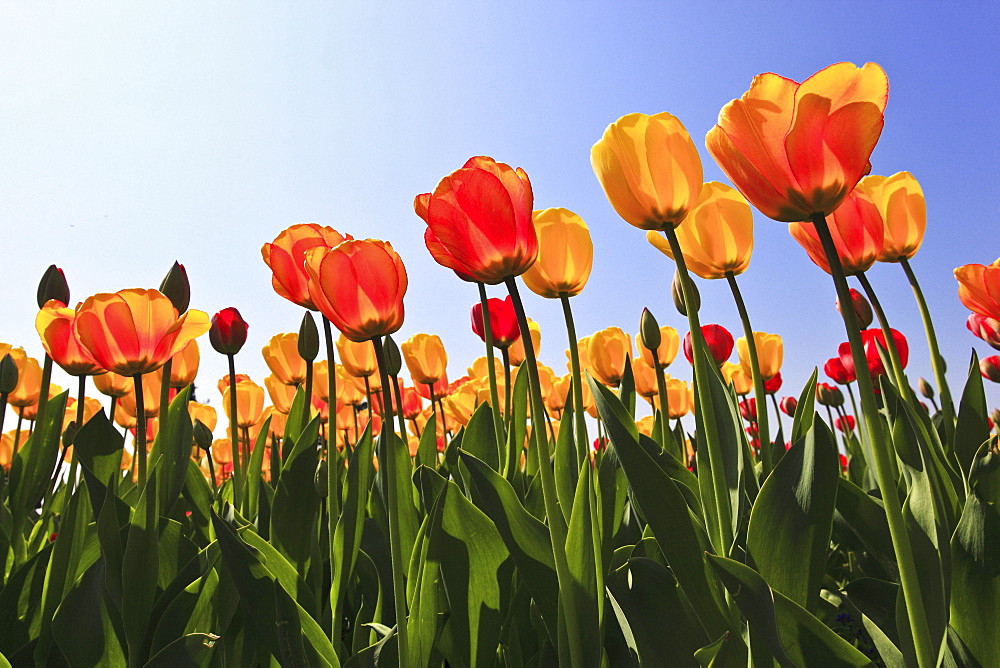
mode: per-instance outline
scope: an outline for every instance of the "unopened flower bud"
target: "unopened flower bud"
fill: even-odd
[[[1000,356],[989,356],[980,361],[980,368],[982,376],[996,383],[1000,383]]]
[[[918,389],[921,395],[926,398],[930,400],[934,399],[935,393],[933,388],[924,378],[920,377],[918,380]]]
[[[207,452],[210,450],[213,440],[213,435],[211,431],[201,420],[195,419],[192,430],[195,443],[201,449]]]
[[[175,261],[161,283],[159,289],[160,292],[169,298],[179,315],[185,313],[189,307],[190,297],[190,286],[186,271],[184,266]]]
[[[661,334],[658,323],[653,315],[648,308],[644,308],[640,320],[640,336],[642,344],[645,348],[651,351],[656,351],[659,347],[661,343]]]
[[[994,424],[1000,424],[1000,409],[994,408],[990,414],[991,419],[993,420]]]
[[[681,315],[687,316],[687,307],[685,301],[681,282],[682,278],[680,273],[675,271],[675,273],[671,288],[672,295],[675,306]],[[700,294],[696,285],[689,277],[687,280],[689,290],[692,296],[694,312],[697,312],[700,308]]]
[[[53,264],[48,267],[40,280],[37,292],[37,302],[40,309],[50,300],[54,299],[60,302],[64,305],[68,306],[70,297],[69,287],[62,270],[57,267]]]
[[[74,439],[79,429],[77,422],[73,419],[67,426],[62,435],[63,447],[66,448],[73,444]]]
[[[840,390],[836,386],[825,383],[817,383],[816,390],[816,398],[817,402],[824,406],[833,407],[838,407],[843,405],[844,399],[843,395]]]
[[[384,340],[384,351],[386,366],[386,371],[389,376],[397,376],[401,373],[402,359],[399,348],[390,335],[387,335]]]
[[[0,361],[0,394],[7,394],[14,391],[18,383],[19,373],[15,362],[10,354],[6,354]]]
[[[789,396],[782,399],[779,404],[781,411],[790,417],[794,417],[798,403],[796,398]]]
[[[850,293],[859,327],[864,330],[869,327],[873,320],[873,314],[872,309],[867,299],[860,292],[855,289],[851,288]],[[836,305],[837,310],[842,314],[841,305],[838,298]]]
[[[311,362],[315,360],[318,354],[320,344],[318,330],[311,312],[306,310],[300,326],[297,342],[298,352],[301,358],[307,362]]]
[[[245,343],[247,338],[248,325],[239,312],[235,307],[228,307],[220,311],[213,316],[209,333],[210,344],[219,354],[234,355],[239,352]]]

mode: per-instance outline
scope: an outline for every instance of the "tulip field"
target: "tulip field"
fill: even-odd
[[[838,63],[798,83],[772,73],[756,76],[745,94],[725,105],[704,144],[732,185],[703,181],[702,156],[681,121],[669,113],[625,115],[607,127],[590,154],[597,182],[620,217],[671,260],[661,288],[688,324],[687,332],[661,325],[649,308],[635,315],[636,335],[612,326],[584,337],[576,330],[572,299],[586,287],[594,256],[588,225],[568,208],[535,209],[529,174],[487,156],[473,157],[413,201],[413,225],[423,225],[426,250],[454,275],[453,291],[479,294],[470,329],[483,340],[483,358],[452,361],[435,332],[393,340],[405,321],[406,265],[391,243],[313,223],[292,225],[263,245],[257,271],[270,273],[275,295],[304,309],[298,333],[276,333],[262,352],[271,375],[257,380],[243,373],[248,326],[236,306],[211,315],[197,309],[185,267],[175,262],[158,289],[128,288],[78,299],[55,264],[41,275],[36,324],[45,359],[28,358],[20,341],[0,345],[0,666],[938,666],[1000,666],[1000,456],[982,380],[1000,381],[1000,356],[972,362],[962,387],[949,388],[934,323],[911,263],[926,228],[923,192],[912,174],[872,175],[869,159],[885,123],[888,79],[879,65]],[[755,330],[737,279],[748,267],[754,242],[752,208],[781,223],[832,283],[818,301],[837,299],[845,340],[801,388],[782,387],[782,336]],[[957,287],[973,334],[1000,351],[1000,265],[956,268]],[[894,263],[913,290],[924,334],[901,335],[864,273],[876,262]],[[540,332],[521,300],[525,291],[561,302],[566,331],[545,334],[568,345],[566,375],[537,360]],[[724,280],[739,313],[742,332],[701,321],[699,287]],[[200,355],[223,355],[229,370],[221,379],[198,377]],[[907,376],[910,349],[929,351],[933,379]],[[65,391],[51,382],[56,367],[75,380]],[[507,289],[506,299],[487,298],[486,285]]]

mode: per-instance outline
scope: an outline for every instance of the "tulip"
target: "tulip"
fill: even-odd
[[[70,298],[69,288],[63,270],[53,264],[48,267],[44,273],[37,290],[37,302],[39,309],[43,308],[49,301],[54,300],[60,302],[64,306],[68,306]]]
[[[829,217],[828,224],[844,273],[850,275],[866,271],[876,260],[881,249],[884,231],[882,221],[878,209],[865,193],[854,191],[846,198],[841,206]],[[814,222],[794,222],[789,224],[789,232],[804,249],[815,264],[828,273],[832,274]]]
[[[824,366],[824,373],[835,382],[841,385],[845,385],[855,381],[856,377],[853,359],[850,354],[849,344],[841,344],[841,348],[846,357],[841,356],[828,359]]]
[[[336,345],[344,371],[350,376],[361,378],[376,375],[377,363],[373,344],[369,342],[354,342],[342,334],[338,339]]]
[[[666,380],[667,396],[667,414],[670,419],[678,419],[692,412],[694,405],[693,389],[691,385],[685,381],[667,376]]]
[[[15,449],[15,432],[8,432],[0,435],[0,472],[8,471],[10,467]]]
[[[473,361],[472,365],[467,370],[468,378],[484,383],[487,381],[489,369],[488,370],[489,360],[485,357],[479,357]],[[503,364],[497,357],[491,357],[495,372],[502,377],[503,374]]]
[[[656,396],[658,391],[656,376],[656,370],[644,361],[642,357],[637,357],[631,360],[633,377],[636,393],[645,398],[650,399]]]
[[[703,185],[700,196],[689,212],[684,223],[677,228],[676,233],[688,269],[704,279],[721,279],[730,274],[737,275],[744,272],[749,264],[753,248],[753,224],[751,208],[744,197],[731,187],[717,182],[708,182]],[[651,231],[647,233],[647,240],[656,248],[673,259],[673,252],[666,237],[659,233]]]
[[[128,289],[112,294],[98,294],[88,298],[77,310],[75,329],[80,341],[101,366],[120,375],[132,377],[158,369],[192,340],[208,331],[211,327],[207,314],[197,310],[189,310],[178,317],[176,310],[168,298],[156,290]]]
[[[774,394],[779,391],[782,385],[782,379],[780,371],[772,377],[764,381],[764,388],[765,394]]]
[[[675,359],[680,347],[680,338],[676,329],[669,326],[658,327],[660,342],[654,351],[645,345],[640,335],[635,336],[636,348],[641,358],[647,365],[663,369],[668,367]]]
[[[36,329],[47,353],[64,371],[73,376],[82,376],[102,374],[106,371],[89,351],[85,348],[76,334],[74,326],[78,311],[66,307],[59,301],[54,299],[47,302],[37,314],[35,322]]]
[[[523,339],[518,336],[508,348],[507,352],[510,364],[514,366],[520,366],[525,359],[525,352],[523,343]],[[528,319],[528,326],[534,352],[537,357],[540,350],[541,337],[540,326],[533,319]]]
[[[652,438],[652,434],[655,422],[654,416],[646,416],[636,421],[636,427],[638,432],[644,435]]]
[[[521,336],[510,296],[505,299],[492,298],[487,301],[490,328],[494,347],[505,349]],[[471,316],[472,330],[485,342],[485,334],[481,303],[476,303],[471,310]]]
[[[844,415],[843,417],[839,417],[834,420],[834,424],[835,428],[844,433],[853,432],[855,431],[856,423],[855,418],[850,415]]]
[[[869,329],[861,332],[861,334],[869,370],[872,376],[880,375],[886,373],[879,351],[879,347],[886,348],[886,339],[881,329]],[[905,336],[893,329],[889,329],[897,350],[901,367],[905,368],[908,361],[908,345]],[[849,347],[841,352],[841,358],[850,354]]]
[[[590,275],[593,259],[593,245],[587,225],[578,215],[564,208],[552,208],[533,212],[532,219],[538,243],[538,259],[522,276],[525,285],[536,294],[546,298],[558,298],[562,295],[575,296],[583,290]]]
[[[966,325],[971,332],[997,350],[1000,350],[1000,321],[977,313],[971,313],[968,318]]]
[[[762,332],[753,332],[761,375],[765,380],[772,378],[779,373],[783,359],[783,341],[779,335]],[[740,337],[736,342],[740,362],[746,374],[751,375],[751,370],[750,354],[747,337]]]
[[[926,210],[923,192],[919,184],[911,174],[905,171],[897,173],[890,177],[872,175],[864,177],[858,184],[857,189],[867,194],[879,209],[884,225],[884,236],[881,250],[878,256],[878,262],[899,262],[913,257],[921,246],[926,225]]]
[[[235,383],[237,419],[236,423],[239,428],[249,428],[258,422],[263,410],[264,394],[264,389],[251,380],[248,379]],[[231,401],[230,396],[233,391],[233,387],[227,387],[223,393],[223,404],[227,417],[231,418],[230,407]]]
[[[1000,383],[1000,356],[993,355],[980,360],[980,370],[983,377],[996,383]]]
[[[38,361],[25,355],[23,349],[18,348],[9,350],[8,354],[12,357],[17,368],[17,385],[8,395],[7,400],[9,405],[23,409],[38,403],[41,390],[42,369]],[[62,390],[54,392],[50,386],[50,396],[54,396]],[[28,418],[28,412],[23,415]]]
[[[271,402],[276,409],[282,413],[289,413],[297,390],[297,386],[284,384],[275,374],[270,374],[265,379],[264,384]]]
[[[735,393],[740,396],[746,395],[753,390],[753,383],[751,375],[747,371],[742,364],[723,361],[720,367],[720,371],[726,382],[733,385]]]
[[[425,236],[426,246],[438,263],[455,271],[461,276],[488,284],[498,284],[511,277],[523,274],[537,259],[538,244],[532,217],[533,194],[527,174],[520,168],[514,169],[489,157],[469,158],[463,167],[443,178],[432,193],[418,196],[414,206],[427,225]]]
[[[306,363],[298,353],[298,333],[281,333],[273,336],[268,343],[262,350],[263,357],[268,367],[277,379],[288,385],[300,385],[306,380]]]
[[[445,374],[439,380],[432,384],[419,384],[415,385],[415,389],[420,396],[426,399],[438,400],[447,394],[449,386],[448,378]]]
[[[790,397],[784,397],[779,404],[781,411],[790,417],[794,417],[798,404],[797,399],[789,396]]]
[[[859,69],[850,63],[839,63],[821,70],[800,84],[773,73],[761,74],[754,78],[750,88],[740,99],[732,101],[721,110],[717,124],[706,136],[708,150],[727,176],[754,206],[768,217],[783,222],[805,221],[816,215],[827,215],[835,211],[869,169],[869,158],[879,138],[884,122],[883,115],[888,95],[888,83],[885,73],[877,64],[869,63]]]
[[[821,405],[829,407],[838,407],[842,405],[844,401],[843,393],[836,386],[825,383],[817,383],[816,390],[816,400]]]
[[[547,395],[545,403],[548,410],[553,417],[559,418],[561,413],[564,408],[570,391],[570,387],[572,383],[572,374],[568,374],[554,379],[551,392]]]
[[[376,240],[353,240],[344,242],[332,249],[314,248],[306,253],[306,268],[310,278],[309,287],[311,298],[321,312],[349,339],[360,342],[391,334],[399,329],[404,319],[403,298],[407,288],[407,275],[401,259],[389,243]]]
[[[192,421],[199,420],[210,432],[214,431],[217,425],[217,412],[215,408],[209,405],[200,403],[193,401],[189,401],[187,405],[188,413]]]
[[[422,400],[420,396],[413,387],[402,387],[401,392],[402,402],[401,402],[403,417],[412,421],[422,410]]]
[[[589,371],[598,381],[610,387],[617,387],[621,382],[627,360],[632,354],[631,338],[618,327],[610,327],[590,335],[587,346],[587,357],[589,361]]]
[[[749,398],[740,401],[738,406],[741,415],[743,419],[749,422],[754,422],[757,418],[757,406],[755,398]]]
[[[304,265],[306,252],[314,248],[331,249],[344,241],[353,239],[350,235],[344,235],[334,229],[313,223],[293,225],[280,233],[273,243],[265,243],[261,250],[264,261],[272,271],[272,285],[277,294],[296,304],[311,310],[318,310],[310,294],[309,277]]]
[[[210,344],[219,354],[234,355],[240,351],[246,341],[249,326],[235,307],[229,307],[221,310],[213,316],[209,333]]]
[[[364,389],[360,388],[353,382],[353,378],[342,365],[336,365],[336,371],[338,379],[337,386],[337,403],[342,406],[358,406],[365,402],[366,396]]]
[[[98,391],[107,396],[115,398],[120,398],[129,392],[133,386],[131,379],[112,372],[108,372],[94,377],[94,384]]]
[[[591,151],[592,166],[610,203],[625,221],[643,230],[663,230],[678,227],[701,193],[703,180],[701,160],[690,136],[680,121],[668,113],[649,115],[634,113],[622,117],[610,125]]]
[[[325,402],[329,402],[329,379],[328,372],[329,362],[326,360],[322,360],[313,364],[313,371],[314,381],[312,390],[314,398],[318,398]]]
[[[160,389],[162,381],[161,371],[143,374],[141,384],[143,392],[142,414],[147,418],[158,417],[160,412]],[[126,413],[133,417],[138,417],[138,404],[135,385],[133,382],[133,388],[118,401],[118,405],[124,409]],[[152,434],[147,434],[149,441],[153,438]]]
[[[873,317],[873,313],[872,308],[865,296],[852,287],[849,291],[851,299],[858,322],[859,327],[863,329],[867,328],[872,323]],[[836,303],[837,311],[842,313],[839,298]]]
[[[477,405],[478,391],[475,382],[467,381],[450,393],[444,400],[445,413],[450,420],[461,425],[467,425]]]
[[[973,264],[965,265],[954,270],[955,276],[959,283],[959,299],[967,308],[976,313],[1000,321],[1000,258],[990,265]]]
[[[710,354],[717,364],[722,364],[730,355],[734,346],[733,336],[722,326],[715,324],[701,326],[701,330]],[[689,363],[693,363],[693,351],[690,331],[684,338],[683,347],[685,356]]]
[[[198,371],[200,362],[200,352],[196,340],[192,340],[188,345],[172,358],[170,381],[170,386],[177,389],[181,389],[193,383]]]
[[[443,343],[438,335],[418,333],[412,336],[401,344],[401,351],[408,370],[415,385],[424,384],[433,384],[445,376],[447,364],[447,354]]]

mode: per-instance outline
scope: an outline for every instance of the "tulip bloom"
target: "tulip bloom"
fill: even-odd
[[[765,394],[774,394],[779,391],[782,385],[782,379],[780,372],[763,382]]]
[[[660,326],[659,330],[660,334],[660,343],[654,352],[644,345],[641,334],[635,335],[636,348],[643,361],[649,366],[663,368],[668,367],[675,359],[680,347],[680,338],[676,329],[669,326]]]
[[[861,332],[867,362],[871,375],[875,376],[886,373],[879,351],[879,347],[886,348],[886,342],[885,337],[881,329],[869,329]],[[893,329],[889,329],[895,345],[901,366],[905,368],[908,361],[908,344],[904,335]],[[849,346],[847,346],[846,354],[850,355]],[[842,349],[841,358],[846,355]]]
[[[856,191],[848,196],[836,211],[829,216],[828,224],[841,264],[846,275],[852,275],[868,270],[874,263],[882,247],[884,228],[879,210],[866,194]],[[788,225],[790,234],[806,251],[811,260],[827,273],[831,273],[825,254],[813,222],[793,222]]]
[[[210,326],[207,314],[198,310],[189,310],[179,317],[171,301],[157,290],[127,289],[113,294],[99,294],[89,297],[77,310],[75,329],[80,341],[103,368],[125,376],[134,376],[148,373],[159,368],[180,351],[192,340],[208,331]]]
[[[337,349],[344,371],[350,376],[361,378],[376,375],[377,363],[374,346],[370,341],[356,342],[341,334],[336,343]]]
[[[80,341],[74,330],[74,325],[78,312],[67,307],[57,300],[49,300],[36,315],[35,325],[45,350],[56,364],[72,376],[85,376],[105,373],[105,370]]]
[[[518,366],[522,364],[525,359],[524,341],[519,336],[508,348],[508,358],[511,365]],[[529,317],[527,320],[530,337],[535,356],[538,357],[540,350],[541,338],[540,325]]]
[[[206,404],[201,404],[193,401],[189,401],[187,406],[189,415],[192,421],[198,420],[202,422],[209,431],[214,431],[217,425],[217,412],[215,408]]]
[[[642,357],[637,357],[631,360],[634,382],[636,393],[643,397],[651,400],[658,393],[656,377],[656,370],[645,362]]]
[[[723,377],[728,383],[733,385],[735,393],[740,396],[745,395],[752,391],[753,387],[752,375],[746,370],[742,364],[723,361],[720,367],[720,371]]]
[[[846,385],[856,380],[856,375],[852,357],[850,353],[849,344],[841,344],[842,355],[840,356],[828,359],[824,366],[824,373],[835,382],[841,385]],[[846,353],[846,360],[842,353]]]
[[[798,403],[796,398],[790,396],[788,397],[784,397],[779,403],[781,411],[790,417],[794,417]]]
[[[487,300],[487,305],[493,345],[498,348],[506,348],[521,336],[511,298],[509,295],[506,299],[491,298]],[[471,310],[471,316],[472,330],[485,342],[485,334],[481,303],[476,303]]]
[[[279,412],[289,414],[298,386],[285,384],[275,374],[270,374],[265,379],[264,384],[272,404]]]
[[[729,186],[716,182],[704,183],[699,197],[682,224],[677,228],[676,235],[688,270],[705,279],[723,279],[730,273],[737,275],[742,273],[748,268],[753,248],[753,222],[751,209],[745,198]],[[651,231],[647,233],[647,240],[656,248],[673,259],[673,253],[667,238],[662,234]]]
[[[754,422],[757,418],[757,406],[755,398],[750,398],[740,401],[738,406],[742,418],[749,422]]]
[[[881,133],[888,94],[888,81],[884,72],[877,64],[869,63],[859,68],[850,63],[838,63],[821,70],[800,84],[773,73],[760,74],[754,78],[749,89],[740,99],[732,101],[721,110],[717,124],[706,136],[707,148],[718,164],[745,197],[766,216],[781,222],[807,221],[814,215],[828,215],[836,210],[870,168],[869,159]]]
[[[305,382],[306,374],[306,363],[298,353],[298,333],[281,333],[273,336],[268,343],[262,350],[263,357],[270,371],[283,383],[290,385],[298,385]]]
[[[170,384],[172,388],[181,389],[192,383],[196,378],[200,363],[200,352],[196,340],[192,340],[188,345],[172,358]]]
[[[649,115],[634,113],[622,117],[610,125],[591,151],[592,166],[610,203],[625,221],[643,230],[664,230],[677,227],[683,221],[701,193],[703,180],[701,160],[688,132],[677,118],[668,113]]]
[[[693,387],[688,382],[670,377],[666,377],[667,403],[667,409],[668,417],[672,419],[677,419],[692,412],[694,408],[694,404]]]
[[[757,353],[761,376],[766,380],[776,376],[780,371],[783,359],[783,341],[779,335],[762,332],[753,332],[754,340]],[[747,374],[751,375],[751,363],[748,342],[746,337],[740,337],[736,342],[740,362]]]
[[[265,243],[261,250],[264,261],[272,271],[272,285],[277,294],[296,304],[311,310],[318,310],[310,295],[309,277],[304,266],[305,256],[308,251],[317,247],[329,249],[338,245],[344,241],[353,239],[350,235],[344,235],[334,229],[313,223],[293,225],[280,233],[273,243]]]
[[[572,374],[568,374],[554,379],[551,392],[547,395],[545,401],[546,407],[552,416],[558,418],[565,407],[570,390],[572,381]]]
[[[220,311],[213,316],[209,333],[210,344],[219,354],[234,355],[240,351],[246,341],[249,326],[235,307],[228,307]]]
[[[427,225],[424,243],[438,263],[455,271],[462,277],[489,284],[498,284],[510,277],[523,274],[536,260],[538,245],[532,218],[533,193],[527,174],[520,168],[515,169],[486,156],[471,157],[463,167],[443,178],[432,193],[416,196],[415,209]]]
[[[400,348],[405,362],[415,385],[424,384],[433,384],[446,375],[447,355],[443,342],[438,335],[419,333],[412,336],[401,344]]]
[[[857,319],[859,327],[863,329],[867,328],[873,321],[873,312],[870,304],[864,295],[854,288],[850,288],[849,291],[851,299]],[[837,311],[842,314],[841,306],[839,298],[836,303]]]
[[[547,298],[558,298],[562,295],[575,296],[585,287],[591,271],[593,259],[593,244],[586,224],[580,216],[564,208],[551,208],[533,212],[532,219],[538,243],[538,259],[522,276],[525,285],[538,295]]]
[[[257,423],[263,411],[264,389],[251,380],[248,379],[235,383],[237,417],[236,422],[239,428],[249,428]],[[231,386],[224,389],[223,396],[223,404],[227,417],[230,417],[230,393],[234,390]]]
[[[617,327],[609,327],[590,336],[587,344],[589,365],[589,371],[596,379],[605,385],[612,387],[616,387],[620,384],[624,371],[627,358],[632,355],[631,337]]]
[[[977,313],[973,313],[968,316],[966,326],[971,332],[995,349],[1000,351],[1000,321]]]
[[[965,265],[954,270],[955,276],[959,283],[959,299],[968,308],[976,313],[1000,321],[1000,258],[989,265],[973,264]]]
[[[404,317],[403,300],[408,284],[406,272],[401,259],[388,242],[373,240],[353,240],[344,242],[332,249],[314,248],[306,253],[306,269],[310,278],[309,286],[311,298],[321,312],[349,339],[360,342],[391,334],[401,327]]]
[[[979,364],[981,373],[983,377],[996,383],[1000,383],[1000,356],[993,355],[982,359]]]
[[[708,324],[701,327],[702,334],[705,340],[708,351],[716,362],[721,365],[730,355],[734,346],[734,340],[730,332],[720,325],[714,324]],[[689,331],[684,338],[683,347],[685,356],[689,363],[693,363],[693,353],[691,335]]]
[[[141,384],[143,391],[143,414],[147,419],[158,417],[160,412],[160,392],[162,381],[162,372],[159,370],[143,375]],[[133,417],[137,417],[137,404],[134,383],[133,388],[126,394],[119,399],[118,404],[127,414]],[[151,442],[154,437],[152,433],[147,433],[147,440]]]
[[[94,377],[93,382],[98,391],[107,396],[116,398],[120,398],[132,390],[134,384],[131,379],[112,372],[108,372]]]
[[[344,366],[340,365],[336,365],[337,381],[337,395],[336,399],[338,404],[344,406],[358,406],[365,402],[366,396],[363,388],[359,388],[353,381],[354,377],[349,374]]]
[[[857,188],[868,195],[877,206],[884,222],[884,236],[881,250],[878,256],[879,262],[899,262],[904,259],[911,259],[920,248],[926,226],[926,208],[923,192],[917,180],[910,173],[903,171],[888,177],[873,175],[864,177],[858,184]]]
[[[849,414],[842,417],[835,418],[834,423],[835,428],[844,433],[853,432],[855,431],[856,423],[855,418]]]

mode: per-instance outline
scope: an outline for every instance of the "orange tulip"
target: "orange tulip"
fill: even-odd
[[[265,243],[261,250],[264,261],[272,271],[272,285],[277,294],[296,304],[312,310],[318,310],[310,297],[309,286],[309,278],[304,266],[305,254],[313,248],[332,248],[344,241],[352,239],[351,235],[344,235],[329,227],[321,226],[315,223],[295,224],[280,233],[273,243]]]
[[[626,357],[632,355],[631,338],[618,327],[609,327],[594,334],[588,340],[587,357],[589,361],[589,370],[595,379],[608,386],[617,387],[621,381],[626,362]]]
[[[11,431],[0,435],[0,468],[3,472],[9,470],[12,460],[14,449],[14,442],[15,432]]]
[[[341,405],[350,406],[357,406],[365,402],[366,398],[363,387],[359,389],[354,382],[354,377],[349,374],[343,365],[336,365],[337,381],[337,403]]]
[[[745,197],[766,216],[782,222],[807,221],[814,215],[828,215],[836,210],[862,177],[870,170],[869,158],[879,138],[884,122],[883,115],[888,95],[888,83],[885,73],[877,64],[869,63],[859,68],[850,63],[838,63],[819,71],[800,84],[771,72],[754,77],[750,88],[740,99],[732,101],[721,110],[717,125],[706,135],[707,148],[718,164]]]
[[[748,369],[744,367],[741,363],[733,363],[726,361],[720,367],[720,371],[723,377],[728,383],[733,385],[735,393],[741,396],[747,394],[752,391],[753,387],[752,377]]]
[[[178,353],[192,340],[208,331],[210,327],[208,314],[197,310],[189,310],[179,317],[171,301],[157,290],[129,289],[112,294],[98,294],[88,298],[77,311],[75,328],[81,342],[102,367],[124,376],[134,376],[148,373],[161,367],[165,362]]]
[[[780,335],[761,332],[753,332],[754,339],[761,375],[764,380],[768,380],[779,374],[783,360],[783,342]],[[751,363],[748,343],[746,337],[740,337],[736,342],[739,359],[744,371],[747,375],[751,375]]]
[[[181,389],[193,383],[197,374],[200,363],[200,354],[196,339],[192,340],[188,345],[172,358],[170,384],[172,388]]]
[[[450,424],[458,423],[462,425],[467,425],[477,405],[478,393],[477,383],[473,381],[467,381],[453,391],[445,398],[443,403],[448,420]]]
[[[199,420],[207,427],[209,431],[214,431],[217,425],[217,412],[215,408],[209,405],[198,403],[193,401],[189,401],[187,406],[189,415],[192,421]]]
[[[132,379],[112,372],[108,372],[94,377],[94,384],[98,391],[107,396],[111,397],[120,398],[129,392],[134,386]]]
[[[636,427],[639,433],[643,434],[649,437],[652,437],[652,432],[655,425],[655,421],[654,416],[645,416],[636,422]]]
[[[262,350],[263,357],[269,369],[279,381],[288,385],[298,385],[304,383],[306,375],[306,362],[298,353],[298,333],[281,333],[273,336],[268,343]]]
[[[1000,319],[1000,258],[989,265],[973,264],[965,265],[954,270],[955,276],[959,283],[959,300],[969,309],[984,316],[995,319]]]
[[[677,419],[692,412],[694,406],[693,387],[685,381],[678,379],[672,378],[668,376],[666,379],[666,386],[668,398],[668,404],[667,409],[668,417],[672,419]]]
[[[377,363],[374,346],[370,341],[360,342],[355,342],[349,339],[344,335],[340,335],[336,343],[337,349],[343,368],[348,375],[356,377],[365,377],[377,375]]]
[[[653,367],[646,363],[642,357],[635,357],[631,362],[636,393],[645,398],[652,398],[658,393],[656,377],[657,372]]]
[[[16,348],[8,351],[14,360],[18,370],[18,382],[13,392],[8,394],[8,403],[13,406],[23,408],[36,405],[39,399],[41,388],[42,369],[37,360],[26,356],[22,348]],[[50,396],[54,396],[52,392],[50,385]],[[24,417],[28,417],[27,412]]]
[[[264,389],[249,379],[236,383],[235,389],[236,395],[237,425],[242,428],[252,426],[258,422],[263,410],[264,394]],[[228,418],[230,414],[230,393],[234,389],[228,386],[223,393],[223,405]]]
[[[148,419],[159,416],[162,373],[158,369],[157,372],[143,374],[142,380],[143,396],[143,412]],[[137,409],[134,382],[133,387],[119,399],[118,403],[129,415],[136,417]],[[148,434],[149,439],[153,437]]]
[[[75,332],[74,325],[78,311],[66,307],[63,303],[57,300],[49,300],[36,315],[35,325],[45,350],[56,364],[72,376],[85,376],[105,373],[105,370],[89,351],[83,346]]]
[[[407,288],[407,275],[401,259],[388,242],[373,240],[350,240],[330,249],[314,248],[306,253],[306,269],[310,278],[309,286],[311,298],[321,312],[349,339],[360,342],[393,333],[401,327],[404,318],[403,297]]]
[[[856,190],[849,194],[837,210],[828,217],[829,228],[842,266],[846,275],[852,275],[865,271],[873,265],[881,249],[884,231],[881,216],[878,209],[866,194]],[[824,251],[813,223],[809,222],[794,222],[789,224],[789,232],[806,251],[812,261],[826,272],[831,274]]]
[[[869,196],[878,208],[884,222],[884,235],[881,249],[877,260],[883,262],[896,262],[913,257],[920,248],[926,226],[926,210],[923,192],[917,180],[908,172],[903,171],[888,177],[873,175],[867,176],[860,181],[857,188]]]
[[[403,357],[414,384],[433,384],[445,376],[447,364],[447,354],[440,336],[421,333],[412,336],[400,345]]]
[[[102,406],[99,400],[89,397],[85,397],[84,401],[83,422],[77,425],[79,427],[86,423],[95,415],[102,410]],[[77,416],[77,401],[74,397],[69,397],[66,404],[62,428],[63,432],[67,429],[70,423],[76,420]]]
[[[588,228],[580,216],[564,208],[551,208],[532,212],[532,219],[538,242],[538,259],[522,276],[525,285],[538,295],[548,298],[559,298],[562,294],[574,296],[580,293],[585,286],[591,272],[593,257],[593,245]]]
[[[561,413],[565,406],[570,389],[572,380],[572,374],[567,374],[553,379],[552,389],[545,398],[546,407],[553,417],[559,418]]]

